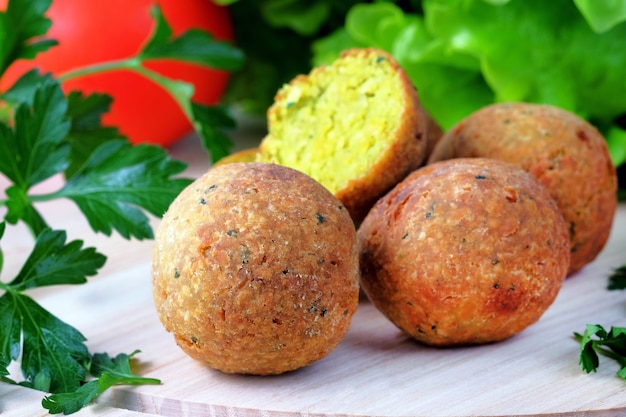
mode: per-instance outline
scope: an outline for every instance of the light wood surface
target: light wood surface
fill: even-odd
[[[55,228],[67,229],[70,239],[81,239],[109,257],[107,263],[99,275],[84,285],[35,290],[29,293],[54,314],[79,329],[88,339],[87,345],[92,352],[127,353],[140,348],[134,370],[142,375],[162,379],[159,386],[117,387],[101,396],[96,404],[78,412],[77,416],[110,416],[121,417],[146,415],[175,416],[421,416],[425,417],[474,416],[626,416],[626,382],[616,376],[617,364],[603,357],[598,373],[584,374],[578,363],[578,344],[572,337],[574,331],[583,332],[587,323],[625,326],[626,292],[606,290],[607,278],[612,270],[626,262],[626,206],[619,207],[610,241],[597,260],[566,281],[556,301],[539,321],[514,338],[497,344],[467,348],[437,349],[423,346],[408,339],[365,300],[361,303],[346,338],[330,355],[306,368],[280,376],[258,377],[221,374],[185,356],[159,322],[152,301],[150,275],[151,241],[127,241],[116,235],[109,237],[94,234],[70,201],[56,201],[39,206],[47,219]],[[42,416],[48,414],[39,405],[44,393],[0,383],[0,415],[5,416]],[[9,227],[2,242],[5,259],[3,278],[15,275],[32,246],[32,239],[23,227]],[[171,149],[174,157],[190,162],[189,176],[198,176],[209,166],[196,139],[192,137]],[[238,145],[243,147],[257,139],[253,133]],[[60,179],[56,178],[41,186],[53,188],[59,185]]]

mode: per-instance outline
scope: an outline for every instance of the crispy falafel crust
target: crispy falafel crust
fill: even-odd
[[[617,206],[617,175],[605,139],[594,126],[573,113],[553,106],[528,103],[498,103],[481,109],[472,114],[445,133],[428,159],[432,162],[453,158],[478,157],[494,158],[514,164],[531,173],[547,188],[561,210],[569,226],[571,256],[570,275],[582,268],[597,257],[608,241]]]
[[[412,173],[374,206],[358,230],[363,290],[376,307],[398,327],[417,340],[435,346],[478,344],[501,341],[518,333],[539,319],[558,294],[569,267],[569,242],[566,224],[557,206],[545,189],[528,173],[515,166],[491,159],[475,158],[452,160],[431,164]]]
[[[348,330],[358,302],[358,257],[354,225],[344,206],[321,185],[298,171],[273,164],[235,162],[214,167],[185,189],[171,205],[156,233],[152,275],[154,301],[161,321],[166,329],[173,334],[178,345],[190,356],[226,373],[277,374],[296,369],[320,359],[334,349]]]

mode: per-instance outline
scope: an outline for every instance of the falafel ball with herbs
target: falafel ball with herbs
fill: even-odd
[[[428,345],[445,346],[481,344],[501,341],[515,335],[537,321],[554,301],[566,276],[570,260],[568,228],[558,207],[545,188],[533,176],[516,166],[493,159],[481,158],[461,158],[434,163],[413,172],[375,205],[361,225],[358,232],[362,271],[362,288],[374,305],[394,324],[415,339]]]
[[[516,165],[532,174],[551,193],[569,226],[571,258],[569,275],[574,274],[596,258],[608,241],[617,207],[617,176],[606,141],[595,126],[570,111],[549,105],[530,103],[497,103],[480,109],[468,116],[444,134],[429,157],[430,163],[453,158],[476,157],[494,158]]]
[[[223,164],[212,168],[186,188],[172,203],[157,230],[153,260],[153,296],[160,320],[182,350],[192,357],[226,373],[258,374],[278,374],[297,369],[321,359],[336,347],[348,330],[357,307],[359,292],[359,274],[356,232],[352,219],[341,202],[317,182],[299,171],[274,164],[251,162]]]

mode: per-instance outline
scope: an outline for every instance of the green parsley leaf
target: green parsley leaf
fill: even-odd
[[[82,284],[103,266],[107,258],[92,248],[82,248],[83,241],[66,242],[66,232],[52,230],[35,207],[38,202],[67,197],[76,204],[95,231],[110,234],[115,230],[124,237],[153,238],[153,233],[145,212],[160,217],[180,191],[193,180],[177,177],[186,167],[185,163],[171,159],[164,149],[158,146],[142,145],[134,146],[114,127],[101,126],[102,114],[109,110],[111,97],[101,94],[84,95],[75,91],[65,97],[56,78],[33,70],[24,74],[1,98],[4,105],[0,110],[0,173],[11,182],[4,191],[6,198],[0,200],[0,205],[7,209],[4,219],[0,219],[0,240],[8,223],[25,222],[36,238],[35,246],[19,273],[11,280],[0,280],[0,381],[12,383],[8,369],[10,363],[19,359],[24,380],[20,385],[52,393],[43,403],[66,413],[77,411],[114,384],[153,384],[161,381],[134,375],[129,368],[132,355],[121,354],[111,360],[106,354],[91,355],[84,343],[86,339],[78,330],[54,316],[23,292],[31,288],[62,284]],[[134,70],[158,83],[175,97],[190,119],[196,115],[211,126],[194,121],[204,132],[205,143],[214,139],[226,142],[218,124],[231,128],[235,124],[222,109],[205,109],[192,102],[193,86],[166,78],[144,67],[143,59],[175,59],[227,69],[236,67],[243,57],[237,49],[194,30],[174,39],[164,19],[159,18],[161,25],[141,56],[74,71],[74,75],[113,69]],[[44,37],[51,23],[44,15],[51,0],[10,0],[7,12],[0,12],[0,74],[14,59],[31,57],[57,43]],[[44,194],[32,194],[32,187],[58,174],[64,175],[65,181],[60,189]],[[216,153],[223,152],[221,144],[210,144]],[[87,381],[87,370],[98,379]],[[0,271],[4,261],[0,250]]]
[[[0,130],[0,154],[14,156],[0,158],[0,171],[4,174],[17,186],[24,190],[64,170],[67,166],[68,155],[70,150],[69,145],[63,141],[70,128],[70,124],[65,115],[67,105],[62,91],[58,83],[50,79],[46,79],[36,86],[32,106],[21,102],[17,107],[15,112],[14,129],[2,123]]]
[[[3,382],[13,384],[17,384],[16,382],[9,377],[10,373],[8,370],[8,365],[9,367],[10,360],[8,357],[4,357],[3,353],[0,350],[0,382]]]
[[[615,270],[609,278],[609,283],[607,288],[610,290],[622,290],[626,289],[626,265],[623,265]]]
[[[5,192],[9,200],[3,202],[7,207],[6,221],[13,224],[21,220],[26,223],[35,236],[48,226],[34,207],[28,195],[28,190],[34,185],[45,180],[67,168],[70,147],[65,138],[70,128],[70,124],[65,115],[67,105],[62,91],[58,83],[49,77],[39,77],[36,72],[30,72],[20,79],[7,95],[17,102],[13,126],[0,123],[0,155],[7,155],[0,159],[0,172],[14,183]],[[21,100],[17,100],[17,91],[23,92]]]
[[[8,367],[9,363],[9,362],[8,358],[5,358],[0,352],[0,381],[3,381],[5,377],[9,375]]]
[[[98,252],[93,248],[82,249],[83,241],[75,240],[66,244],[66,232],[47,229],[38,236],[35,246],[19,273],[9,284],[15,292],[37,287],[66,284],[80,284],[86,282],[86,277],[96,275],[98,270],[105,264],[106,257]]]
[[[10,0],[5,12],[0,12],[0,46],[0,73],[4,72],[11,63],[20,58],[32,58],[38,53],[44,51],[57,44],[56,41],[39,37],[46,34],[51,24],[51,20],[43,15],[51,4],[51,0]]]
[[[182,81],[176,81],[162,76],[152,71],[150,71],[142,67],[139,67],[134,69],[147,78],[152,80],[160,85],[168,91],[171,96],[178,104],[183,112],[192,123],[193,127],[200,137],[203,145],[210,155],[212,161],[215,162],[220,159],[229,154],[233,144],[231,139],[222,131],[236,124],[225,108],[205,106],[193,102],[192,97],[194,93],[194,89],[193,85]],[[209,124],[207,120],[217,121],[223,124]],[[207,116],[210,112],[214,116]]]
[[[244,57],[242,51],[227,42],[215,40],[211,34],[195,29],[190,30],[177,37],[173,37],[173,32],[158,6],[153,6],[152,15],[156,21],[156,27],[147,42],[138,55],[127,59],[97,64],[84,68],[80,68],[61,75],[57,78],[64,81],[79,76],[86,76],[103,71],[124,70],[134,71],[163,88],[177,103],[200,137],[205,148],[210,155],[212,161],[215,162],[228,154],[232,148],[232,142],[223,130],[234,126],[235,122],[225,109],[217,108],[213,110],[206,106],[193,102],[194,88],[192,84],[166,77],[144,66],[143,62],[158,59],[168,59],[200,65],[215,69],[231,71],[242,67]],[[221,124],[207,124],[207,120],[219,120]],[[219,115],[218,119],[214,116],[206,116],[208,111]],[[68,170],[71,175],[76,171],[76,167],[72,167]]]
[[[2,96],[3,99],[15,107],[20,104],[25,104],[30,108],[33,104],[35,94],[44,84],[56,83],[50,74],[41,74],[37,69],[33,69],[21,75],[15,82]]]
[[[141,351],[139,350],[135,350],[130,355],[124,354],[118,354],[115,358],[111,358],[105,353],[98,353],[93,355],[93,361],[90,368],[91,374],[96,377],[101,377],[106,374],[111,378],[116,379],[124,384],[135,385],[148,383],[151,384],[160,384],[159,379],[141,377],[132,373],[130,362],[133,357]]]
[[[219,106],[207,106],[196,103],[192,103],[192,110],[195,128],[201,139],[203,146],[210,154],[214,162],[230,154],[232,146],[232,142],[228,136],[224,133],[225,130],[235,128],[235,123],[227,108]]]
[[[584,371],[588,373],[596,371],[599,365],[599,354],[614,360],[619,364],[620,368],[617,374],[619,377],[626,380],[626,328],[614,327],[607,331],[600,325],[587,324],[584,334],[574,333],[575,338],[580,344],[580,350],[579,363]]]
[[[141,377],[133,374],[130,364],[131,359],[140,351],[136,350],[129,355],[123,354],[118,354],[115,358],[111,358],[105,353],[94,354],[90,369],[90,373],[98,379],[87,382],[75,391],[66,393],[59,393],[48,396],[43,399],[42,404],[44,408],[48,409],[51,414],[56,414],[60,413],[69,414],[76,412],[91,402],[104,391],[115,385],[122,384],[130,385],[147,384],[161,384],[160,379]]]
[[[124,137],[116,127],[108,126],[102,126],[101,121],[102,115],[109,111],[112,99],[109,95],[103,94],[92,94],[85,96],[81,91],[71,91],[67,98],[68,104],[67,116],[71,119],[71,128],[67,140],[71,143],[70,165],[65,171],[66,178],[69,178],[76,174],[79,169],[81,164],[94,152],[97,147],[108,141],[123,139]]]
[[[13,158],[0,158],[0,169],[14,184],[6,190],[7,200],[3,202],[7,208],[6,220],[13,225],[22,219],[36,236],[48,226],[33,204],[37,202],[62,197],[72,199],[85,214],[93,230],[110,235],[115,228],[125,238],[135,237],[139,239],[152,238],[153,234],[148,218],[140,209],[144,209],[156,216],[161,216],[175,197],[192,180],[170,178],[186,169],[186,164],[171,159],[163,148],[149,145],[133,146],[114,129],[100,126],[100,117],[110,104],[110,97],[103,95],[86,96],[73,92],[66,100],[57,81],[47,76],[40,76],[35,72],[29,72],[22,77],[6,95],[17,104],[14,129],[4,124],[0,124],[0,155],[17,155]],[[29,189],[34,185],[62,171],[68,179],[62,189],[46,195],[29,195]]]
[[[194,63],[213,68],[227,70],[235,70],[241,67],[243,60],[243,53],[232,45],[226,42],[215,40],[211,34],[197,29],[192,29],[185,32],[179,37],[173,38],[173,31],[165,19],[159,7],[155,5],[152,9],[152,15],[156,22],[156,27],[150,39],[140,52],[139,57],[143,59],[172,59]]]
[[[217,69],[232,70],[240,68],[243,62],[243,52],[228,43],[214,40],[210,34],[196,30],[187,31],[177,38],[172,38],[172,32],[171,28],[163,16],[159,7],[155,6],[152,10],[152,14],[157,24],[154,32],[139,56],[140,60],[159,59],[173,59],[198,64]],[[177,102],[187,117],[192,123],[211,159],[214,162],[229,154],[233,145],[229,137],[223,131],[235,126],[234,120],[225,108],[201,105],[192,101],[194,90],[193,85],[183,82],[170,79],[141,67],[134,70],[164,87]]]
[[[58,319],[26,295],[21,293],[24,289],[56,284],[77,284],[85,281],[85,277],[95,275],[98,269],[103,266],[106,258],[91,248],[82,248],[82,242],[77,240],[66,243],[66,232],[45,229],[38,237],[34,248],[22,269],[14,279],[8,283],[0,282],[0,286],[5,292],[0,298],[0,327],[3,331],[0,335],[0,357],[10,360],[16,360],[22,351],[21,369],[27,381],[23,384],[41,390],[50,392],[69,391],[76,389],[85,376],[83,362],[89,360],[90,356],[87,348],[84,344],[85,338],[79,331]]]
[[[60,193],[76,202],[87,217],[94,230],[109,234],[112,227],[125,237],[151,238],[152,234],[148,219],[135,207],[140,207],[159,217],[163,214],[173,199],[192,180],[186,179],[171,179],[170,177],[184,170],[186,165],[177,161],[172,161],[163,148],[147,145],[131,146],[115,127],[102,127],[101,116],[108,110],[112,100],[110,96],[103,94],[93,94],[85,96],[79,92],[72,92],[68,97],[68,115],[73,123],[68,138],[72,146],[72,152],[70,156],[72,163],[65,172],[68,183]],[[102,203],[108,204],[108,210],[112,213],[109,224],[93,212],[91,216],[91,208],[100,207]],[[95,189],[103,186],[107,188],[104,193]],[[128,219],[124,218],[127,213]]]
[[[11,224],[15,224],[22,219],[29,227],[32,232],[35,236],[42,232],[48,226],[46,222],[32,204],[25,190],[16,186],[11,186],[5,190],[8,200],[4,202],[8,210],[5,219]]]
[[[174,179],[170,177],[183,171],[186,167],[185,163],[171,159],[162,147],[147,145],[134,146],[124,140],[114,140],[101,144],[59,191],[46,197],[64,197],[73,200],[87,218],[94,231],[110,235],[114,229],[126,238],[134,237],[138,239],[154,238],[148,217],[140,209],[140,207],[159,217],[168,209],[169,205],[182,189],[190,183],[191,179],[180,178]]]
[[[57,393],[44,397],[42,401],[42,406],[49,411],[50,414],[58,414],[62,413],[68,415],[76,412],[86,406],[96,398],[101,393],[99,390],[99,380],[91,380],[86,382],[74,391]]]
[[[55,317],[28,296],[9,289],[0,299],[0,322],[4,331],[0,335],[0,344],[5,354],[13,360],[17,359],[20,350],[21,334],[23,341],[21,368],[26,381],[23,385],[48,392],[71,391],[76,389],[85,377],[85,371],[82,363],[89,359],[89,353],[87,348],[84,344],[85,338],[79,331]]]

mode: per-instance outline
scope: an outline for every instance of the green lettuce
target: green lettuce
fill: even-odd
[[[424,0],[420,12],[407,11],[392,2],[365,3],[354,5],[347,13],[344,27],[313,43],[313,65],[320,65],[334,60],[343,48],[372,46],[387,50],[396,57],[418,89],[423,105],[443,128],[447,129],[464,117],[483,106],[494,102],[519,101],[551,104],[574,112],[596,125],[609,140],[612,156],[616,166],[626,162],[626,132],[617,120],[626,113],[626,51],[622,43],[626,36],[626,8],[608,0],[587,1],[576,0]]]
[[[575,4],[594,31],[601,33],[606,31],[618,24],[626,20],[626,2],[619,0],[574,0]]]

